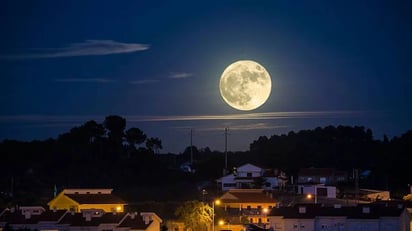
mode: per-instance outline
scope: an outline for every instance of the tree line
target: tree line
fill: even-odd
[[[55,188],[59,191],[64,188],[77,187],[107,187],[114,188],[117,194],[129,202],[151,200],[200,200],[202,187],[215,187],[214,180],[222,176],[225,163],[225,153],[208,148],[188,147],[181,153],[160,154],[163,145],[158,137],[148,138],[144,132],[138,128],[126,128],[126,119],[116,115],[109,115],[101,124],[90,120],[53,139],[26,142],[14,140],[3,140],[0,144],[0,206],[11,204],[23,204],[28,205],[48,201],[53,197]],[[361,186],[371,188],[386,189],[403,194],[412,180],[412,176],[406,173],[412,160],[412,131],[408,131],[398,137],[375,139],[371,130],[361,126],[327,126],[308,130],[294,131],[282,135],[262,136],[252,142],[249,149],[241,152],[227,152],[229,170],[246,163],[251,163],[264,168],[279,169],[285,171],[288,176],[296,176],[300,168],[313,167],[325,167],[348,171],[356,169],[370,173],[362,177]],[[191,152],[194,158],[193,167],[196,173],[185,173],[179,170],[179,165],[190,160]]]

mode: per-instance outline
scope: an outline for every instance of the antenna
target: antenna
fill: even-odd
[[[192,151],[193,147],[192,141],[193,133],[193,129],[190,129],[190,163],[193,164],[193,149]]]
[[[226,170],[228,169],[227,164],[228,160],[227,155],[227,142],[228,128],[225,128],[225,170]]]

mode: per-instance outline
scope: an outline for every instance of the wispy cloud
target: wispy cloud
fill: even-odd
[[[86,40],[85,42],[68,44],[68,46],[59,48],[54,48],[32,49],[28,52],[21,54],[17,54],[1,55],[0,58],[15,59],[25,59],[48,58],[73,57],[76,56],[94,56],[116,54],[137,52],[149,49],[150,46],[146,44],[134,43],[124,43],[111,40]]]
[[[112,82],[114,81],[110,79],[98,78],[65,78],[61,79],[54,79],[55,82],[70,82],[74,83],[78,82],[85,83],[107,83]]]
[[[176,79],[188,78],[193,76],[193,74],[191,73],[181,72],[183,73],[171,73],[169,76],[169,78]]]
[[[254,113],[237,114],[221,115],[200,115],[178,116],[127,116],[128,121],[187,121],[212,120],[267,120],[284,119],[288,119],[319,118],[339,118],[343,117],[354,116],[362,114],[362,112],[358,111],[304,111],[302,112],[276,112]]]
[[[204,128],[198,128],[195,130],[200,131],[221,131],[225,129],[222,127],[226,127],[230,129],[228,130],[240,131],[259,130],[265,130],[282,128],[286,128],[289,126],[283,125],[275,125],[268,123],[249,123],[245,124],[231,124],[227,126],[208,127]]]
[[[154,83],[159,82],[159,80],[153,79],[147,79],[143,80],[139,80],[131,81],[128,83],[133,84],[139,85],[142,84],[150,84]]]
[[[64,115],[53,115],[31,114],[26,114],[24,115],[6,115],[0,116],[0,123],[15,123],[19,122],[28,123],[80,123],[84,122],[98,118],[104,118],[104,116],[90,115],[86,116]]]
[[[194,115],[172,116],[150,116],[128,115],[122,116],[129,122],[139,122],[174,121],[191,121],[214,120],[266,120],[289,119],[321,118],[344,118],[360,116],[366,112],[359,111],[307,111],[305,112],[277,112],[255,113],[221,115]],[[4,115],[0,117],[0,122],[6,123],[9,122],[49,122],[53,123],[70,122],[85,122],[93,119],[98,121],[103,120],[106,116],[99,115],[77,116],[63,116],[55,115],[57,116],[41,115]],[[259,123],[254,123],[254,127],[264,127],[265,123]]]

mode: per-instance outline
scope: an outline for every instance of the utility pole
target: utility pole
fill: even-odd
[[[359,176],[358,169],[354,169],[354,173],[355,189],[355,199],[358,203],[359,195]]]
[[[225,169],[226,171],[228,167],[227,164],[228,160],[227,153],[227,142],[228,128],[225,128]]]
[[[193,164],[193,149],[192,151],[193,147],[192,141],[193,133],[193,129],[190,129],[190,163]]]

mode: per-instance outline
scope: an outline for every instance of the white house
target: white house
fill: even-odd
[[[356,230],[369,231],[410,231],[410,216],[405,207],[401,206],[396,207],[363,205],[355,207],[343,207],[339,206],[331,207],[324,207],[317,205],[298,205],[293,207],[289,207],[273,208],[268,216],[270,228],[276,231],[303,230],[307,231],[324,230],[337,230],[352,231]]]
[[[287,180],[286,176],[284,172],[278,171],[268,171],[249,163],[233,169],[233,173],[229,174],[217,179],[217,183],[221,186],[221,191],[226,191],[230,189],[255,188],[258,186],[263,189],[268,190],[272,190],[280,186],[284,186]]]
[[[298,193],[301,194],[305,195],[309,195],[309,194],[317,197],[334,198],[336,198],[336,187],[334,186],[326,186],[322,184],[308,184],[304,185],[298,185]]]

